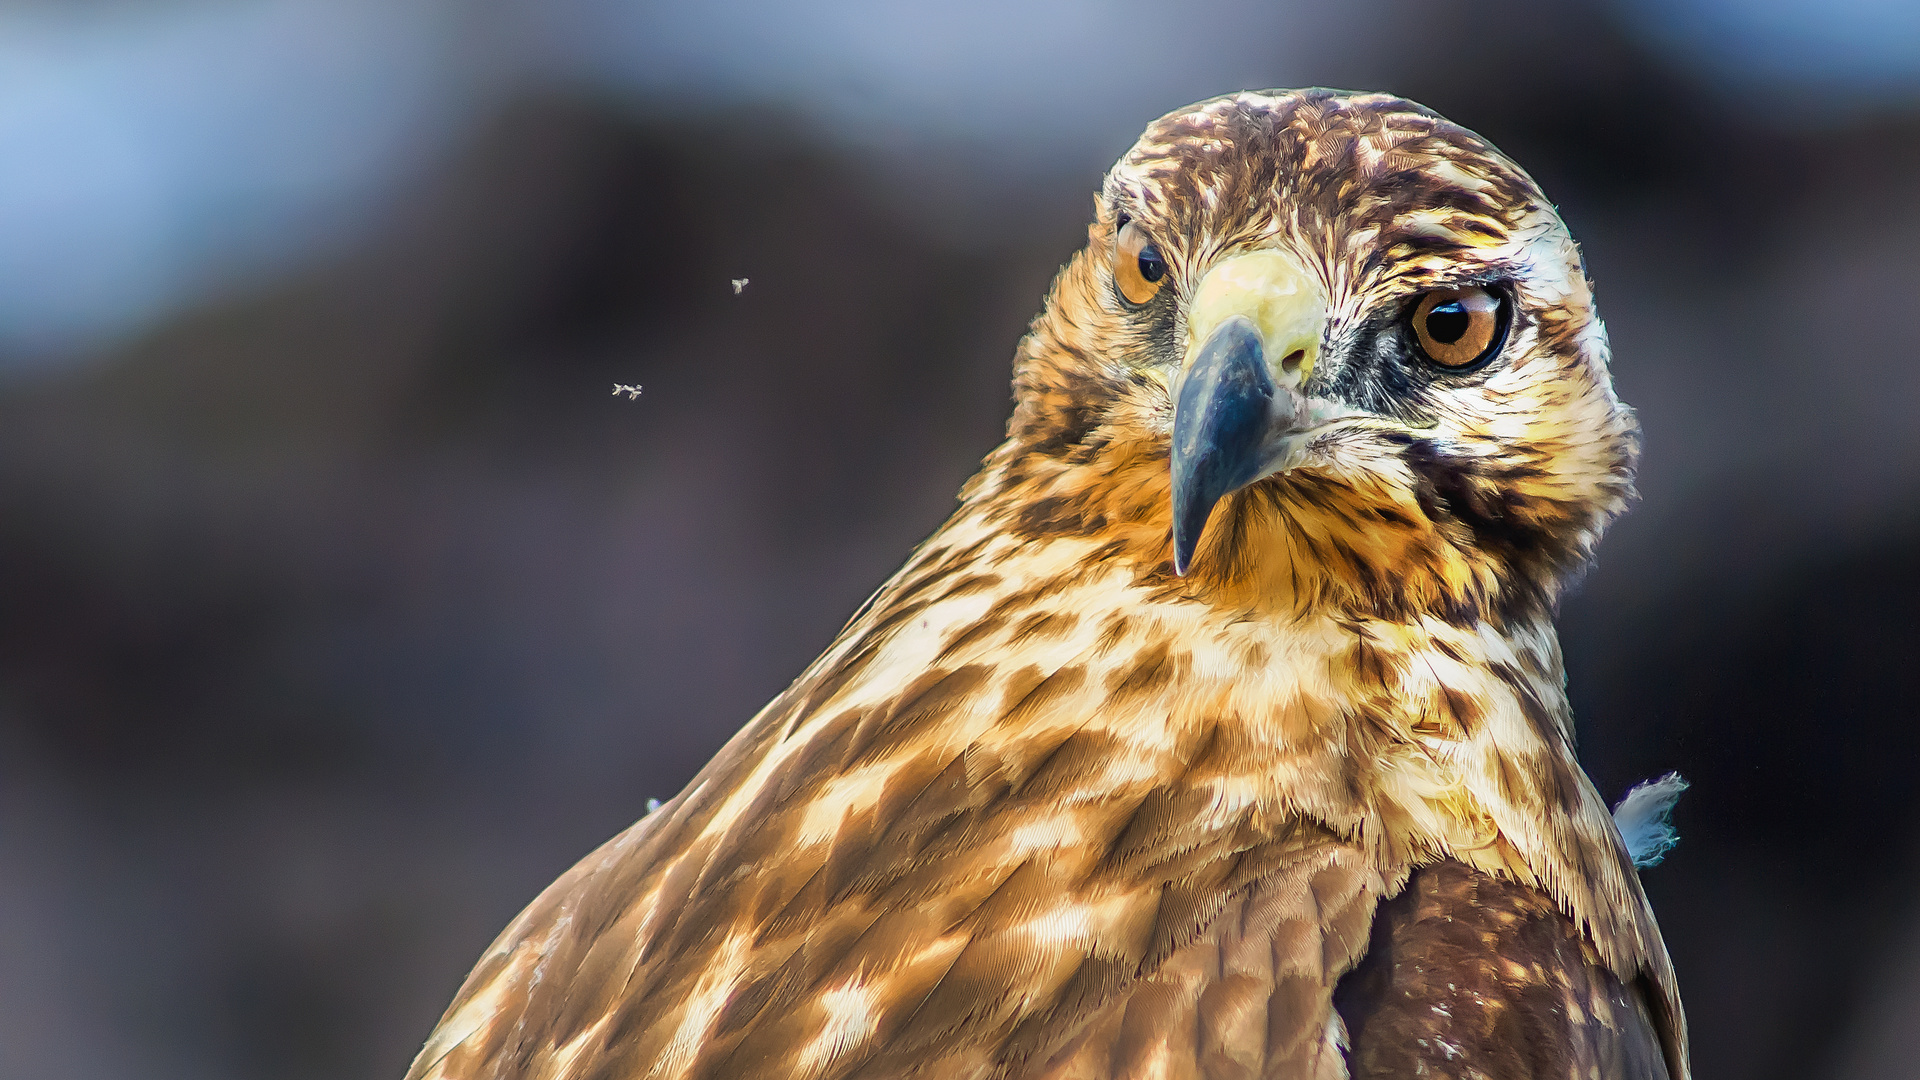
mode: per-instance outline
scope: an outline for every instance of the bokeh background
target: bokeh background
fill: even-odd
[[[0,3],[0,1076],[37,1080],[397,1078],[482,947],[546,881],[684,783],[729,734],[794,675],[948,507],[1005,422],[1011,349],[1054,270],[1079,242],[1099,174],[1150,117],[1241,86],[1341,85],[1403,92],[1490,136],[1536,174],[1583,242],[1616,348],[1618,386],[1645,422],[1643,497],[1561,619],[1587,765],[1607,797],[1670,768],[1691,776],[1678,851],[1646,877],[1681,976],[1703,1078],[1920,1077],[1910,1035],[1920,1023],[1920,354],[1920,7],[1905,0],[1382,0],[915,4],[608,0],[5,0]]]

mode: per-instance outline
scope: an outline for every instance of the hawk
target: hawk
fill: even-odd
[[[1578,762],[1552,612],[1606,526],[1631,499],[1638,429],[1610,385],[1608,348],[1576,244],[1527,173],[1478,136],[1398,97],[1314,89],[1220,96],[1156,120],[1104,179],[1087,245],[1062,270],[1017,354],[1009,435],[962,491],[958,509],[851,620],[829,648],[678,794],[550,885],[486,952],[412,1066],[415,1080],[997,1078],[1687,1078],[1686,1028],[1669,958],[1622,836]]]

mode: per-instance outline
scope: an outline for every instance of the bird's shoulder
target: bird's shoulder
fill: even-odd
[[[1416,869],[1402,893],[1380,904],[1365,959],[1340,982],[1335,1001],[1350,1037],[1350,1074],[1355,1077],[1525,1077],[1547,1080],[1599,1077],[1668,1080],[1661,994],[1644,979],[1624,980],[1608,968],[1571,920],[1543,893],[1449,860]]]

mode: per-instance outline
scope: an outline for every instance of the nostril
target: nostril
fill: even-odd
[[[1281,367],[1286,374],[1298,374],[1305,359],[1304,350],[1297,349],[1283,357]]]

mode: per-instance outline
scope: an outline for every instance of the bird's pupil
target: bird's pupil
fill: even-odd
[[[1148,245],[1141,250],[1138,257],[1138,266],[1141,276],[1148,282],[1158,282],[1166,273],[1166,265],[1160,254],[1154,246]]]
[[[1444,344],[1452,344],[1459,341],[1469,329],[1470,316],[1459,301],[1450,301],[1435,306],[1429,313],[1427,319],[1427,333],[1434,341]]]

